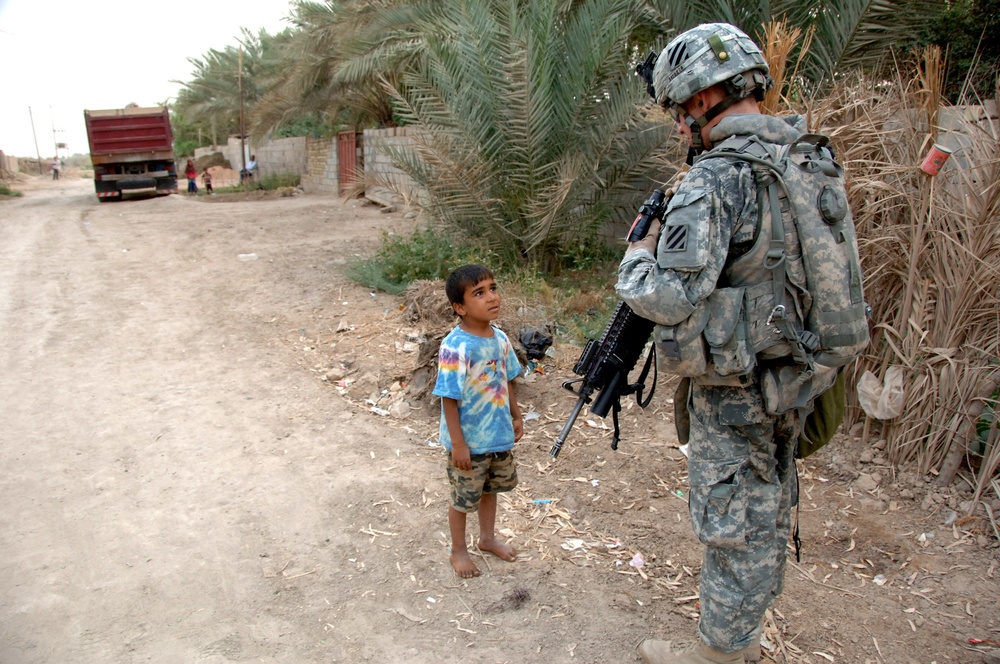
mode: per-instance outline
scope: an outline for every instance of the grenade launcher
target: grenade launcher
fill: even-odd
[[[652,333],[655,323],[637,315],[625,302],[619,302],[600,340],[589,339],[572,371],[582,377],[564,382],[562,386],[580,397],[550,451],[552,458],[557,457],[568,435],[585,404],[590,403],[595,392],[599,392],[590,409],[592,413],[604,418],[609,411],[613,413],[614,433],[611,448],[617,450],[620,434],[618,415],[621,409],[621,397],[636,393],[636,403],[644,409],[649,403],[655,390],[656,374],[654,352],[651,348],[637,382],[629,385],[628,375],[636,365],[643,350]],[[632,243],[646,236],[653,220],[663,218],[666,197],[662,191],[656,190],[644,203],[631,227],[628,239]],[[653,371],[653,382],[648,394],[643,401],[646,378],[652,365]],[[580,388],[574,390],[573,386],[578,383]]]

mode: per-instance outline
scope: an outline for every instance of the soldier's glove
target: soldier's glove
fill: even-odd
[[[646,236],[640,240],[629,244],[626,253],[630,253],[638,249],[646,249],[656,256],[656,248],[661,228],[661,224],[659,220],[653,220]]]

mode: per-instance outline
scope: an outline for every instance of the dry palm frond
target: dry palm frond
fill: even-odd
[[[938,117],[945,80],[945,72],[946,68],[940,46],[932,45],[925,48],[918,56],[917,70],[919,83],[918,97],[920,101],[920,105],[925,114],[931,130],[932,141],[937,139],[937,131]]]
[[[801,28],[790,26],[786,19],[768,22],[764,30],[764,58],[768,62],[774,85],[767,93],[761,107],[762,112],[773,115],[778,114],[783,99],[788,96],[795,83],[799,65],[807,54],[815,31],[812,27],[807,30],[795,57],[795,66],[790,75],[786,76],[790,59],[803,34]]]

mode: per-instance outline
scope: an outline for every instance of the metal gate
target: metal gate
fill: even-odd
[[[345,191],[359,180],[362,170],[359,164],[363,163],[363,133],[349,131],[338,134],[338,174],[340,195],[344,195]]]

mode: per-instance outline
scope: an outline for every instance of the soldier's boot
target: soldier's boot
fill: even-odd
[[[669,642],[649,639],[643,642],[639,648],[639,654],[645,664],[745,664],[744,653],[752,647],[732,653],[727,653],[713,648],[703,643],[699,643],[691,650],[683,654],[673,654]]]

